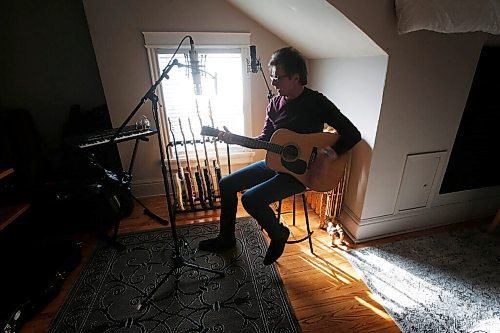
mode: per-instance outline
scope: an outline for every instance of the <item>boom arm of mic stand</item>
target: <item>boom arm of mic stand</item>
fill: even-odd
[[[177,59],[174,59],[171,63],[166,66],[157,81],[153,84],[142,98],[138,104],[129,115],[118,129],[116,135],[120,133],[121,131],[128,123],[141,107],[148,99],[155,103],[158,99],[155,93],[158,86],[164,78],[168,78],[168,74],[173,67],[177,66],[181,67]],[[114,141],[113,137],[110,141]]]
[[[114,134],[112,138],[110,139],[110,143],[114,142],[115,138],[120,134],[123,129],[129,122],[142,106],[149,98],[153,104],[155,109],[157,110],[158,97],[156,96],[155,92],[158,86],[164,78],[168,78],[168,74],[174,66],[179,65],[178,61],[175,59],[165,67],[162,73],[158,79],[149,89],[137,105],[121,125]],[[164,180],[165,193],[167,201],[167,206],[168,213],[170,220],[176,219],[172,210],[172,204],[170,201],[170,197],[168,189],[168,184],[166,180]],[[162,219],[151,212],[149,216],[154,215],[155,218],[160,218],[163,224],[167,224],[169,222]],[[155,122],[157,122],[156,115],[154,113]],[[166,171],[162,168],[162,174]],[[161,152],[163,158],[163,149]],[[146,209],[146,208],[142,203],[141,205]],[[160,132],[158,128],[158,136]],[[156,123],[157,128],[159,123]],[[146,213],[150,212],[148,209]]]

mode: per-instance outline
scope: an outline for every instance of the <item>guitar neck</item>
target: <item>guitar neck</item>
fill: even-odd
[[[190,173],[191,169],[190,162],[189,163],[189,158],[187,146],[184,136],[183,134],[183,142],[185,154],[186,162],[187,171]]]
[[[270,152],[276,153],[277,154],[281,154],[284,148],[283,146],[278,144],[261,140],[239,135],[231,133],[231,143],[237,144],[248,148],[257,149],[264,149]],[[206,135],[216,137],[222,132],[215,128],[208,127],[206,126],[202,126],[201,136],[205,136]]]
[[[256,149],[263,149],[280,155],[283,149],[283,146],[278,144],[256,139],[238,135],[234,134],[231,134],[231,140],[235,143],[242,146],[249,148]]]
[[[179,159],[177,148],[175,144],[175,140],[173,145],[174,147],[175,158],[177,167],[179,173],[181,173],[181,165]]]

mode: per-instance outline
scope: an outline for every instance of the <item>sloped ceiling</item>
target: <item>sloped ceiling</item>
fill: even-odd
[[[288,44],[300,50],[308,59],[326,59],[340,57],[352,57],[385,55],[384,51],[379,47],[362,31],[338,10],[325,0],[226,0],[267,29],[282,39]]]

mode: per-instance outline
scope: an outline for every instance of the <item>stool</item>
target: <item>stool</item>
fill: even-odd
[[[289,241],[287,241],[287,244],[292,244],[301,242],[306,240],[307,239],[309,240],[309,244],[311,253],[314,254],[313,250],[311,234],[312,236],[313,232],[310,229],[309,221],[307,204],[306,199],[305,192],[304,192],[297,194],[293,195],[293,226],[295,226],[296,216],[296,195],[301,195],[303,204],[305,220],[306,224],[307,231],[307,235],[304,237],[300,239]],[[278,222],[280,221],[282,201],[281,199],[278,204],[277,212],[277,216]]]

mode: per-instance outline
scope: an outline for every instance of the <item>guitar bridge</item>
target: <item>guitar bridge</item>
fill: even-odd
[[[309,162],[307,168],[309,168],[309,167],[315,160],[317,156],[318,147],[317,149],[317,147],[313,147],[312,150],[309,160]]]

